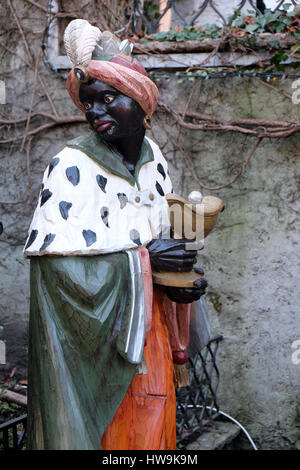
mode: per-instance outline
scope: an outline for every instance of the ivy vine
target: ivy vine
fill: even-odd
[[[269,32],[273,34],[286,32],[290,33],[300,40],[300,5],[292,10],[288,11],[292,4],[287,3],[282,6],[283,10],[278,10],[274,12],[268,9],[257,15],[255,11],[249,9],[247,15],[235,10],[231,25],[222,27],[214,24],[204,25],[198,25],[182,27],[177,26],[173,29],[166,32],[160,32],[149,35],[145,35],[141,40],[142,43],[150,40],[161,41],[176,41],[178,42],[192,40],[202,40],[208,38],[218,38],[230,33],[234,36],[239,37],[243,37],[248,34]],[[273,46],[278,46],[276,41]]]

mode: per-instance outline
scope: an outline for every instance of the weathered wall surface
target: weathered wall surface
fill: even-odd
[[[213,193],[225,200],[226,208],[215,230],[209,237],[198,263],[204,267],[209,284],[207,298],[213,324],[213,331],[224,335],[218,360],[221,376],[219,400],[222,409],[240,420],[249,431],[260,448],[294,448],[300,436],[297,426],[297,408],[300,404],[299,387],[299,366],[292,363],[292,342],[300,338],[299,315],[299,230],[300,138],[296,135],[289,138],[263,142],[249,164],[246,178],[238,180],[233,186]],[[26,357],[29,302],[29,262],[22,258],[22,248],[38,196],[42,174],[51,157],[63,148],[65,141],[89,130],[84,124],[54,129],[43,133],[33,141],[30,155],[32,186],[30,197],[23,205],[0,205],[0,217],[4,230],[0,238],[0,321],[7,347],[7,369],[17,366],[19,374],[26,374]],[[287,97],[251,80],[237,78],[220,80],[198,80],[191,109],[218,115],[227,119],[231,117],[246,117],[276,119],[299,119],[299,106],[293,105]],[[202,181],[213,186],[230,180],[254,142],[248,137],[230,133],[193,132],[183,129],[180,140]],[[1,106],[2,113],[11,118],[24,116],[28,110],[33,85],[32,72],[28,72],[22,60],[8,54],[2,63],[3,70],[9,71],[5,77],[7,88],[7,104]],[[179,152],[174,150],[174,142],[177,132],[173,122],[164,115],[156,115],[153,136],[163,150],[169,162],[175,191],[185,196],[192,190],[199,189]],[[20,142],[1,146],[0,200],[16,200],[24,194],[26,189],[26,157],[22,154],[23,173],[18,180],[13,177],[20,153]],[[62,116],[77,113],[65,90],[65,83],[41,64],[40,69],[57,109]],[[174,79],[160,82],[161,100],[179,109],[184,109],[192,84],[189,80],[179,83]],[[273,85],[291,95],[291,80]],[[40,92],[36,98],[41,109],[49,112],[48,104]],[[40,30],[40,23],[31,20],[30,28]],[[15,126],[14,135],[21,134],[25,127]]]
[[[207,297],[215,333],[223,334],[218,363],[220,368],[221,380],[219,396],[221,409],[238,418],[250,431],[259,446],[263,448],[292,448],[300,438],[297,422],[297,408],[300,400],[299,389],[300,365],[293,364],[291,357],[293,352],[292,342],[300,338],[299,315],[299,283],[300,279],[299,232],[300,227],[299,214],[300,151],[299,136],[274,141],[265,140],[257,150],[248,168],[245,179],[239,179],[233,186],[213,193],[224,199],[226,209],[219,219],[217,227],[207,240],[204,250],[199,257],[199,263],[204,267],[209,284]],[[213,80],[205,81],[198,85],[193,107],[199,111],[213,112],[227,120],[238,116],[271,119],[284,119],[299,118],[299,108],[283,96],[254,81],[237,79],[219,81]],[[236,134],[217,134],[184,131],[183,145],[193,161],[194,168],[202,181],[213,186],[230,180],[253,144],[252,139]],[[178,154],[169,154],[170,164],[176,180],[175,190],[186,195],[198,187]],[[183,110],[191,85],[179,85],[174,81],[167,83],[161,99]],[[157,131],[157,138],[162,146],[170,136],[171,128],[167,127],[165,133]],[[277,87],[291,94],[291,80]]]

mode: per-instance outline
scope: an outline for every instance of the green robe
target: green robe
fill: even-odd
[[[89,257],[36,257],[31,259],[31,300],[29,369],[29,415],[27,449],[99,449],[102,436],[120,404],[136,372],[136,366],[128,362],[117,352],[116,342],[123,316],[130,301],[131,289],[128,273],[128,259],[126,253]]]

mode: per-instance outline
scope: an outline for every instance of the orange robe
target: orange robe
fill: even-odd
[[[101,445],[104,450],[176,450],[176,401],[173,377],[173,367],[172,354],[163,305],[164,294],[161,288],[154,286],[152,321],[151,329],[146,336],[146,344],[144,350],[144,355],[147,367],[148,373],[144,375],[135,375],[125,396],[113,419],[107,428],[102,438]]]

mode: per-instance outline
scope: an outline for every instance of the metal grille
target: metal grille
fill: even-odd
[[[6,422],[0,426],[0,449],[3,448],[3,450],[21,450],[23,446],[26,432],[27,416],[25,413],[24,415]]]
[[[177,408],[176,418],[177,424],[177,442],[181,442],[187,440],[192,441],[199,434],[207,422],[217,417],[219,413],[219,408],[217,400],[217,392],[220,376],[218,368],[216,364],[216,357],[219,344],[223,337],[219,335],[210,340],[206,347],[189,360],[188,368],[191,381],[190,386],[176,390]]]
[[[132,16],[132,28],[134,33],[138,33],[137,26],[140,21],[146,33],[151,34],[155,33],[159,26],[161,20],[171,8],[172,12],[173,23],[182,25],[188,27],[193,26],[201,19],[201,15],[207,14],[209,10],[213,13],[219,22],[224,25],[229,25],[234,17],[235,13],[244,9],[245,13],[249,9],[253,10],[258,14],[262,13],[265,7],[264,0],[240,0],[232,1],[232,8],[223,0],[205,0],[199,1],[199,5],[195,13],[190,11],[182,13],[183,0],[168,0],[165,7],[162,11],[152,10],[156,12],[152,19],[148,13],[146,6],[150,3],[145,0],[134,0]],[[296,6],[299,0],[277,0],[278,3],[272,2],[275,6],[271,8],[273,12],[281,8],[283,4],[288,3]],[[228,8],[229,7],[229,15]]]

